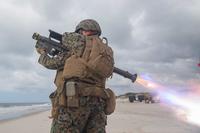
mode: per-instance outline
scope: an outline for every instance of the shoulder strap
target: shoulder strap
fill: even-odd
[[[86,61],[90,60],[89,59],[90,54],[93,46],[92,47],[93,41],[92,43],[93,39],[92,37],[86,37],[86,40],[84,52],[83,51],[82,58]]]

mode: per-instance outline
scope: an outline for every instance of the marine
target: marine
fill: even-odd
[[[114,63],[113,52],[110,46],[108,46],[108,42],[106,38],[100,38],[102,32],[99,24],[95,20],[91,19],[85,19],[80,22],[75,28],[75,32],[65,32],[62,37],[62,43],[69,51],[60,53],[54,57],[49,56],[45,49],[39,48],[35,48],[40,55],[38,62],[43,66],[48,69],[56,70],[57,71],[54,82],[57,88],[54,92],[50,94],[50,98],[52,103],[51,118],[52,118],[51,133],[105,133],[106,131],[105,127],[107,123],[107,116],[114,112],[115,106],[115,96],[112,90],[105,87],[106,79],[112,75],[114,67]]]

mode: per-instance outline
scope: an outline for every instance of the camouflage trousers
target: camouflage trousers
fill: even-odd
[[[57,119],[53,119],[51,129],[51,133],[104,133],[106,132],[105,129],[107,118],[107,117],[104,112],[105,102],[103,99],[95,97],[81,97],[80,100],[80,105],[78,108],[60,107],[58,110],[58,117]]]

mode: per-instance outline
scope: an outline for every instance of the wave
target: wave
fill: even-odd
[[[51,107],[52,106],[48,103],[10,103],[12,104],[7,103],[5,104],[0,104],[0,120],[3,120],[15,118],[30,114],[43,111],[49,110]]]

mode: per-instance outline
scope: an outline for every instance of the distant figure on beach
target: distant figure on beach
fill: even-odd
[[[46,68],[48,69],[57,70],[57,73],[54,82],[57,88],[50,96],[52,104],[52,120],[51,133],[106,133],[105,128],[107,121],[107,115],[111,114],[114,110],[115,102],[115,96],[111,89],[105,89],[105,85],[106,79],[112,75],[114,66],[113,51],[108,45],[107,39],[105,37],[101,38],[100,37],[102,31],[99,25],[95,20],[91,19],[85,19],[79,23],[76,27],[75,32],[65,32],[62,37],[62,43],[69,51],[60,52],[55,56],[49,56],[45,49],[41,48],[35,48],[40,55],[38,62]],[[41,43],[38,40],[37,43]]]

